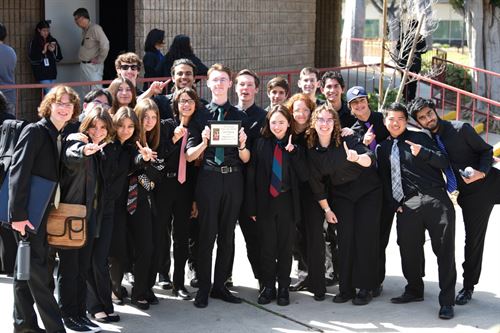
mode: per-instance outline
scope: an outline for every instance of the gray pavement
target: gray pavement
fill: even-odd
[[[469,304],[455,307],[455,318],[447,321],[440,320],[437,315],[439,309],[438,300],[437,264],[428,240],[425,245],[426,257],[425,298],[423,302],[400,305],[390,303],[389,298],[400,295],[406,283],[401,272],[399,251],[397,246],[394,226],[387,252],[387,275],[382,295],[365,306],[355,306],[350,303],[340,304],[332,304],[332,296],[338,291],[338,287],[329,287],[326,300],[322,302],[314,301],[311,294],[306,292],[291,293],[291,304],[285,308],[273,304],[262,306],[256,304],[257,294],[257,285],[246,257],[244,241],[238,227],[236,231],[236,256],[234,272],[234,292],[246,301],[242,304],[233,305],[209,298],[209,306],[204,309],[198,309],[193,306],[192,301],[182,301],[171,296],[170,291],[156,290],[161,303],[146,311],[141,311],[129,305],[117,306],[116,310],[123,319],[115,325],[107,324],[102,326],[106,332],[226,332],[375,332],[485,332],[500,324],[500,271],[498,257],[500,253],[500,243],[497,238],[500,233],[500,207],[496,206],[492,214],[487,235],[481,279]],[[12,332],[12,289],[11,280],[0,275],[0,332]],[[461,289],[461,264],[463,257],[464,231],[460,210],[457,206],[456,256],[458,279],[456,291]]]

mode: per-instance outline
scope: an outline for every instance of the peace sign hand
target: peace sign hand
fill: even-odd
[[[295,145],[292,144],[292,136],[290,133],[288,143],[285,148],[286,151],[291,152],[295,149]]]
[[[149,162],[147,161],[153,160],[156,158],[157,154],[150,149],[146,143],[145,147],[142,146],[139,141],[136,141],[136,144],[139,150],[139,152],[142,156],[144,161]]]
[[[100,145],[92,143],[89,143],[85,145],[83,149],[83,153],[85,156],[89,156],[94,154],[99,151],[103,151],[102,150],[107,144],[107,142],[104,143]]]
[[[343,144],[346,154],[346,159],[351,162],[356,162],[359,160],[359,156],[357,152],[354,150],[349,149],[345,141],[344,140]]]
[[[405,140],[405,144],[406,142],[410,147],[411,152],[413,156],[417,156],[418,155],[420,151],[422,146],[420,144],[416,144],[408,140]]]
[[[376,137],[375,133],[373,131],[373,125],[371,125],[368,129],[363,138],[363,143],[364,145],[369,146],[373,141]]]

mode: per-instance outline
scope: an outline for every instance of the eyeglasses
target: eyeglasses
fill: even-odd
[[[93,100],[92,103],[99,105],[104,108],[109,108],[111,107],[108,103],[102,102],[99,100]]]
[[[141,68],[137,65],[127,65],[123,64],[125,65],[120,65],[120,69],[124,71],[129,70],[127,69],[131,69],[135,71],[139,70]]]
[[[180,99],[179,102],[180,105],[189,104],[191,105],[195,103],[196,102],[192,99]]]
[[[70,103],[55,102],[54,104],[58,107],[63,108],[73,108],[74,106],[74,104]]]
[[[322,125],[326,124],[331,125],[334,123],[334,119],[332,118],[325,119],[323,118],[317,118],[317,120],[318,124]]]

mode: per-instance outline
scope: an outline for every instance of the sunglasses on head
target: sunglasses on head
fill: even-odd
[[[125,71],[126,70],[130,69],[134,70],[138,70],[141,68],[137,65],[120,65],[120,69]]]

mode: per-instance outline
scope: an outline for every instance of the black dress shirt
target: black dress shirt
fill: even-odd
[[[341,105],[341,109],[337,111],[340,119],[341,126],[342,128],[347,127],[351,127],[355,124],[357,120],[352,114],[345,101],[342,101]]]
[[[261,130],[265,123],[265,120],[267,113],[266,111],[258,106],[254,102],[254,104],[245,110],[241,108],[241,111],[246,112],[247,118],[245,121],[245,128],[248,128],[248,131],[246,131],[247,137],[246,145],[248,149],[252,148],[255,140],[261,135]]]
[[[384,121],[382,113],[376,112],[371,111],[370,115],[367,121],[364,121],[357,119],[356,123],[351,127],[355,132],[362,140],[368,129],[365,123],[369,123],[373,126],[372,130],[375,135],[375,140],[377,144],[382,142],[387,139],[390,135],[387,129],[384,124]]]
[[[190,133],[186,147],[188,149],[196,146],[202,142],[201,133],[204,127],[208,125],[208,120],[217,120],[219,113],[218,108],[221,107],[224,109],[224,120],[241,121],[246,134],[248,132],[247,123],[247,115],[233,106],[228,102],[221,106],[218,105],[212,102],[207,107],[208,112],[202,114],[194,120],[193,126],[190,125]],[[243,163],[239,157],[239,152],[238,147],[228,147],[224,148],[224,162],[219,166],[215,161],[215,154],[216,148],[208,146],[204,152],[203,165],[216,166],[214,167],[225,166],[242,166]]]
[[[401,173],[402,184],[404,196],[404,201],[419,193],[428,193],[433,190],[438,189],[445,189],[445,183],[442,172],[449,164],[448,158],[442,153],[429,136],[422,132],[419,132],[406,130],[399,136],[397,145],[399,149]],[[386,186],[386,195],[391,195],[391,198],[385,198],[391,201],[395,209],[401,205],[392,198],[391,167],[390,158],[393,142],[393,138],[389,138],[380,144],[377,148],[377,155],[379,170],[384,186]],[[418,156],[413,156],[410,149],[410,145],[405,142],[406,139],[422,146]]]

